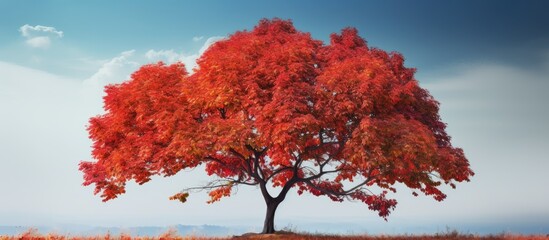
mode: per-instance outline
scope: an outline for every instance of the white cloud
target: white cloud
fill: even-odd
[[[183,62],[188,72],[193,72],[193,69],[197,67],[196,60],[213,44],[218,41],[225,39],[225,37],[218,36],[214,36],[207,39],[201,47],[197,53],[187,55],[182,53],[178,53],[173,50],[159,50],[157,51],[153,49],[149,50],[145,55],[146,58],[151,61],[163,61],[167,63]],[[202,39],[202,37],[199,38]]]
[[[37,34],[46,33],[50,33],[56,35],[61,38],[62,36],[63,38],[63,31],[58,31],[53,27],[44,26],[38,25],[34,26],[34,27],[27,24],[23,25],[25,26],[21,26],[19,30],[22,34],[22,36],[27,37],[33,37]]]
[[[42,37],[36,37],[28,39],[26,42],[29,46],[36,48],[42,48],[44,49],[49,48],[50,44],[51,46],[51,41],[49,37],[45,36],[40,36]]]
[[[129,79],[130,74],[140,65],[138,62],[132,60],[135,50],[130,50],[128,51],[123,51],[120,55],[115,57],[103,64],[99,70],[89,78],[85,80],[85,84],[100,87],[102,90],[102,87],[108,84],[115,83],[119,83]]]
[[[540,113],[544,117],[549,117],[549,111],[544,106],[546,102],[549,102],[549,96],[545,93],[549,86],[547,79],[549,72],[549,68],[541,67],[537,69],[524,69],[512,66],[508,66],[495,64],[480,64],[476,65],[460,66],[447,72],[451,72],[445,76],[434,77],[428,84],[423,85],[432,92],[435,97],[443,99],[442,106],[443,109],[459,110],[481,110],[493,113],[499,112],[508,114],[510,117],[500,120],[506,122],[514,121],[518,118],[523,118],[532,117],[532,120],[539,119]]]
[[[203,36],[195,36],[195,38],[194,36],[192,40],[195,42],[197,42],[203,39],[205,37]]]
[[[130,50],[121,53],[121,54],[105,62],[92,76],[85,80],[85,84],[94,86],[98,89],[102,90],[105,85],[113,83],[119,83],[129,79],[130,74],[138,68],[142,63],[136,55],[135,57],[135,50]],[[190,73],[196,65],[196,61],[211,45],[220,40],[224,39],[224,37],[211,37],[206,40],[197,53],[189,55],[178,53],[171,49],[169,50],[156,50],[152,49],[147,51],[144,56],[148,61],[152,62],[163,61],[169,64],[177,62],[183,62]]]
[[[145,58],[146,56],[148,60],[160,60],[164,61],[168,63],[174,63],[180,61],[181,57],[183,56],[177,53],[173,50],[161,50],[157,51],[153,49],[150,50],[145,53]]]
[[[26,24],[19,28],[20,33],[21,32],[22,36],[26,38],[26,43],[30,46],[36,48],[40,48],[45,49],[50,47],[51,43],[51,37],[63,38],[63,32],[57,30],[53,27],[43,26],[39,25],[33,26]]]
[[[227,37],[219,36],[216,36],[208,38],[200,49],[198,55],[200,56],[212,45],[217,42],[225,39]]]
[[[466,143],[476,143],[491,147],[507,145],[501,149],[515,148],[519,146],[529,146],[534,149],[544,145],[549,148],[547,138],[549,131],[546,125],[549,120],[549,109],[547,105],[549,98],[547,91],[549,87],[549,82],[547,78],[549,74],[549,68],[544,66],[524,68],[499,64],[479,64],[475,65],[461,66],[450,70],[444,75],[430,77],[428,84],[423,84],[441,104],[440,107],[443,121],[448,121],[448,129],[455,132],[456,138],[467,132],[465,137],[476,136]],[[519,145],[515,144],[517,139],[521,139]],[[534,161],[533,157],[524,161]],[[497,138],[497,143],[490,138]],[[481,144],[482,139],[487,142]]]

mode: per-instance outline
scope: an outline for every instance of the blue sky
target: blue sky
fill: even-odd
[[[120,82],[141,65],[162,60],[168,62],[182,61],[189,66],[213,42],[239,30],[250,29],[262,18],[292,19],[298,29],[311,33],[313,37],[326,41],[330,34],[348,26],[356,27],[370,45],[389,51],[400,51],[406,58],[406,66],[418,68],[416,77],[441,103],[441,114],[455,145],[463,148],[477,174],[470,183],[460,184],[456,190],[448,190],[448,200],[440,203],[426,197],[413,198],[402,186],[396,197],[399,204],[387,223],[358,203],[333,203],[326,199],[292,195],[278,208],[277,221],[279,227],[291,225],[304,230],[383,233],[428,232],[444,231],[446,226],[464,231],[489,232],[513,231],[549,233],[549,192],[548,187],[549,111],[549,31],[548,2],[542,1],[392,1],[203,1],[199,2],[181,1],[0,1],[0,127],[0,191],[0,225],[87,225],[120,226],[191,224],[210,224],[260,226],[264,215],[263,202],[257,189],[242,187],[235,196],[213,205],[206,205],[206,193],[194,194],[184,206],[166,198],[184,188],[206,181],[201,171],[183,172],[171,178],[157,178],[142,186],[130,185],[127,194],[103,204],[90,187],[81,187],[82,177],[77,168],[78,161],[90,159],[90,145],[85,128],[88,118],[102,112],[101,106],[102,86]]]

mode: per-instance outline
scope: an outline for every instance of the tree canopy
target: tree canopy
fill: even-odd
[[[171,176],[184,169],[205,165],[206,174],[213,176],[212,183],[200,187],[209,190],[210,203],[230,195],[236,185],[259,185],[268,207],[271,201],[275,208],[293,187],[297,192],[329,197],[336,202],[351,199],[361,201],[382,217],[387,217],[396,204],[396,200],[387,198],[387,191],[396,191],[394,184],[399,183],[442,201],[446,196],[439,188],[446,183],[455,188],[455,182],[469,181],[473,173],[462,150],[453,146],[438,113],[440,104],[414,78],[415,69],[404,67],[404,58],[401,54],[370,47],[354,28],[345,28],[338,34],[331,34],[329,44],[313,39],[309,33],[298,31],[289,20],[263,19],[251,31],[239,31],[212,45],[197,61],[198,65],[192,74],[187,73],[182,63],[168,65],[161,63],[144,65],[124,83],[106,86],[104,101],[105,113],[90,119],[88,130],[93,143],[93,157],[96,161],[80,163],[80,169],[84,174],[84,185],[95,184],[95,191],[106,201],[124,193],[126,182],[133,180],[140,184],[146,183],[154,175]],[[184,201],[189,194],[184,191],[171,197]],[[267,185],[281,188],[277,196],[269,192]]]

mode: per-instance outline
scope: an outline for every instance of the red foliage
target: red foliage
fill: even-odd
[[[440,201],[446,197],[438,188],[444,183],[454,187],[456,182],[468,181],[473,173],[462,150],[452,146],[438,113],[439,104],[414,78],[415,69],[405,67],[403,55],[369,47],[353,28],[344,29],[340,34],[332,34],[329,46],[312,38],[310,34],[296,30],[290,20],[262,20],[252,31],[240,31],[213,45],[201,56],[195,73],[189,75],[181,63],[170,65],[161,63],[142,66],[128,82],[107,86],[104,100],[106,113],[90,119],[89,131],[92,141],[94,162],[82,162],[79,169],[84,172],[84,185],[95,184],[95,193],[100,193],[105,201],[124,193],[125,182],[133,180],[142,185],[153,175],[171,176],[181,170],[205,164],[208,175],[215,175],[223,184],[209,186],[212,203],[231,194],[231,187],[242,184],[263,186],[267,183],[282,187],[281,200],[290,187],[297,187],[300,194],[305,192],[339,201],[349,198],[362,201],[382,217],[387,217],[396,204],[395,200],[386,198],[385,190],[396,191],[392,186],[396,183],[402,183]]]

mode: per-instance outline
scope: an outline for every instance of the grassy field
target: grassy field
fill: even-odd
[[[39,234],[34,230],[30,230],[17,236],[4,236],[0,235],[0,240],[173,240],[207,240],[211,239],[216,240],[234,239],[241,240],[249,239],[286,240],[313,240],[317,239],[322,240],[336,239],[347,240],[462,240],[497,240],[501,239],[516,240],[549,240],[549,235],[523,235],[505,234],[481,236],[470,234],[463,234],[456,232],[452,232],[430,235],[328,235],[284,232],[282,233],[264,235],[251,233],[240,236],[218,237],[186,236],[179,236],[176,232],[171,231],[155,237],[135,237],[123,234],[117,235],[85,236],[76,236],[51,234],[43,235]]]

